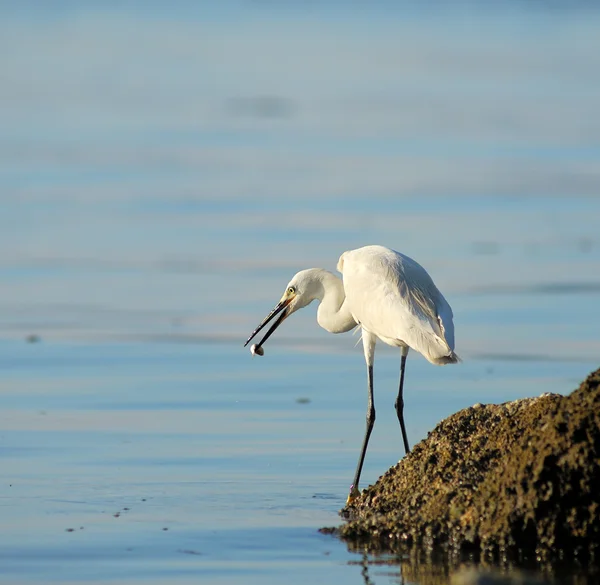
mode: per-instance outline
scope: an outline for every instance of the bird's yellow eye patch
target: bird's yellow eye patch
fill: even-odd
[[[290,295],[295,294],[296,290],[294,287],[289,287],[287,290],[287,294]]]

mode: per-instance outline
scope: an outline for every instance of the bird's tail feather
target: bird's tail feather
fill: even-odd
[[[431,363],[438,365],[442,365],[455,364],[463,361],[453,350],[451,353],[447,355],[430,359]]]

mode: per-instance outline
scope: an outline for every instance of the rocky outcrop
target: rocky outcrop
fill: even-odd
[[[548,395],[497,405],[476,405],[458,412],[442,422],[402,460],[359,496],[342,514],[349,520],[336,530],[340,537],[367,552],[405,550],[409,547],[442,547],[457,553],[468,551],[486,555],[547,560],[556,559],[598,559],[600,555],[600,369],[593,373],[570,396]]]

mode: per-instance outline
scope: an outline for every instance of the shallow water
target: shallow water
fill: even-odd
[[[365,582],[364,559],[316,529],[338,524],[362,439],[366,401],[365,368],[357,336],[331,336],[316,326],[313,306],[290,319],[266,345],[266,357],[253,359],[241,343],[277,300],[293,273],[315,265],[334,270],[341,251],[369,243],[383,243],[415,257],[428,269],[454,308],[460,367],[436,368],[411,353],[408,363],[405,397],[409,441],[414,445],[442,418],[475,402],[496,402],[572,389],[599,363],[598,308],[600,292],[600,124],[596,111],[600,92],[600,16],[583,5],[549,11],[520,2],[493,13],[475,5],[430,11],[421,5],[354,7],[219,3],[220,8],[182,3],[168,10],[153,4],[91,2],[3,5],[0,23],[0,187],[0,452],[4,480],[1,484],[0,574],[5,582],[193,582],[236,583]],[[363,474],[363,485],[371,483],[403,454],[393,406],[399,363],[397,352],[382,346],[377,353],[375,385],[377,420]],[[367,577],[374,583],[398,582],[399,568],[371,564]]]

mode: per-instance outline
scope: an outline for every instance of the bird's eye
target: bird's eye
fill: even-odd
[[[294,294],[296,291],[295,287],[291,286],[288,289],[288,294]]]

